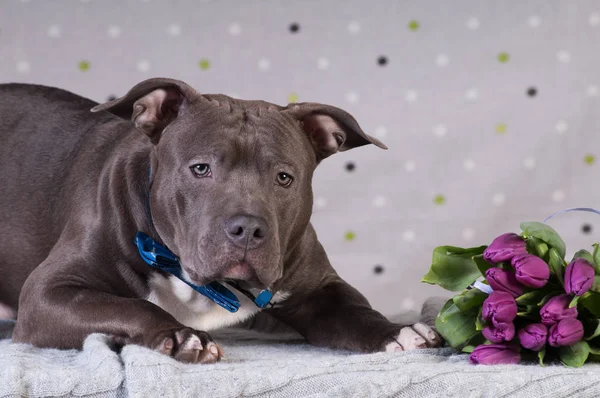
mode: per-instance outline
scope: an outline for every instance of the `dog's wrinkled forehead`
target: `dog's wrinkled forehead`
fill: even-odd
[[[337,107],[315,103],[305,103],[293,104],[283,107],[262,101],[250,101],[238,100],[222,95],[202,95],[185,83],[174,79],[156,78],[144,81],[135,86],[124,96],[93,108],[92,112],[107,111],[123,118],[130,118],[138,129],[144,132],[155,145],[159,143],[163,132],[173,129],[193,129],[195,125],[207,129],[218,129],[227,127],[233,130],[254,129],[262,137],[265,132],[273,134],[275,139],[291,137],[280,136],[286,132],[300,132],[300,139],[310,144],[317,162],[339,151],[343,151],[368,144],[372,144],[385,149],[385,145],[378,140],[366,134],[350,114]],[[288,150],[301,149],[292,147]],[[213,130],[212,135],[218,135]]]

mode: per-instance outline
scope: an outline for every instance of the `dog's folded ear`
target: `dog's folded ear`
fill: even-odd
[[[143,81],[131,88],[128,93],[121,97],[103,104],[98,105],[91,109],[92,112],[106,111],[124,119],[129,119],[150,138],[154,144],[158,143],[161,133],[167,125],[180,115],[188,103],[199,95],[194,89],[182,81],[165,78],[154,78]]]
[[[344,151],[361,146],[369,144],[373,144],[382,149],[388,148],[379,140],[366,134],[361,128],[355,119],[350,114],[343,110],[333,106],[315,103],[299,103],[288,105],[282,112],[289,114],[300,122],[304,131],[314,146],[319,161],[339,151]]]

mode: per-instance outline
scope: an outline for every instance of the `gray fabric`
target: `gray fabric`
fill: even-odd
[[[429,350],[390,354],[386,353],[360,355],[315,348],[298,341],[269,342],[251,339],[239,341],[225,340],[223,344],[227,358],[216,365],[188,365],[179,363],[167,357],[138,346],[126,346],[120,356],[109,349],[105,336],[95,334],[87,338],[83,351],[40,350],[26,345],[11,345],[8,340],[0,341],[0,397],[77,396],[105,397],[122,396],[141,397],[237,397],[241,396],[288,397],[388,397],[497,397],[501,396],[528,397],[595,397],[600,395],[600,365],[588,365],[579,369],[571,369],[560,366],[475,366],[468,364],[467,355],[456,355],[451,349]]]

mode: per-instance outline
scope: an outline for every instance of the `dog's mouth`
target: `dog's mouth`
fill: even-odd
[[[264,288],[264,285],[261,283],[259,278],[251,264],[246,261],[242,260],[230,265],[221,275],[220,280],[227,283],[228,282],[239,286],[245,289]]]

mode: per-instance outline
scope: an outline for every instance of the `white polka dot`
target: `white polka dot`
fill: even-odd
[[[330,65],[330,61],[326,58],[325,57],[321,57],[317,59],[317,68],[321,70],[326,70],[328,69]]]
[[[563,134],[567,131],[569,127],[567,122],[563,120],[559,121],[558,121],[555,126],[556,132],[559,134]]]
[[[600,91],[599,90],[598,86],[594,85],[591,85],[587,87],[586,91],[588,96],[592,97],[596,97],[598,96]]]
[[[463,165],[464,169],[468,171],[472,171],[475,167],[476,166],[475,162],[471,159],[465,159],[463,163]]]
[[[476,30],[480,27],[480,23],[478,19],[473,17],[468,20],[466,24],[467,28],[471,30]]]
[[[523,165],[526,169],[530,170],[535,168],[536,164],[536,159],[533,157],[526,157],[523,161]]]
[[[60,38],[62,33],[61,28],[59,25],[51,25],[48,29],[47,31],[47,35],[52,38]]]
[[[562,63],[569,63],[571,60],[571,56],[569,52],[565,50],[562,50],[557,53],[557,59]]]
[[[440,67],[444,67],[448,65],[450,60],[449,61],[449,57],[445,54],[439,54],[436,58],[435,63],[436,61],[436,65]]]
[[[137,67],[138,71],[143,72],[147,72],[149,71],[151,66],[149,61],[144,59],[137,61]]]
[[[415,309],[416,305],[415,301],[413,298],[409,297],[408,298],[404,298],[401,303],[401,310],[406,311]]]
[[[379,208],[383,207],[386,205],[387,201],[386,197],[382,196],[383,195],[379,195],[374,198],[372,203],[374,207]]]
[[[233,36],[237,36],[240,35],[241,31],[241,26],[237,23],[233,23],[229,25],[228,30],[229,34]]]
[[[404,167],[407,172],[412,172],[416,170],[416,162],[411,160],[409,160],[405,162]]]
[[[404,97],[407,102],[414,102],[417,100],[418,96],[417,92],[413,90],[409,90],[405,92],[405,97]]]
[[[261,58],[258,62],[258,69],[261,71],[268,71],[270,68],[271,64],[269,59],[265,58]]]
[[[470,101],[474,101],[478,99],[479,95],[478,89],[476,88],[470,88],[465,94],[465,96],[466,100]]]
[[[556,190],[552,193],[552,197],[553,201],[557,202],[561,202],[565,199],[566,195],[564,191],[560,190]]]
[[[315,199],[314,204],[317,209],[322,209],[326,207],[327,205],[327,201],[326,199],[322,197],[319,197]]]
[[[402,236],[404,241],[408,242],[412,242],[414,241],[416,237],[414,231],[410,230],[405,230],[407,231],[404,231]]]
[[[357,92],[351,91],[346,94],[345,99],[348,103],[353,104],[357,103],[359,99],[359,96]]]
[[[375,128],[374,133],[377,138],[384,138],[386,137],[388,132],[386,127],[384,126],[379,126]]]
[[[167,32],[170,36],[175,37],[180,36],[182,32],[182,29],[180,25],[176,24],[172,24],[167,28]]]
[[[442,124],[438,125],[433,128],[433,134],[438,137],[442,137],[446,136],[447,132],[447,127]]]
[[[112,25],[108,27],[107,31],[107,35],[112,38],[118,38],[121,34],[122,31],[120,27],[115,25]]]
[[[506,198],[505,194],[501,193],[495,193],[492,198],[492,203],[496,206],[500,206],[504,204],[506,200]]]
[[[600,13],[596,12],[591,13],[588,20],[590,25],[594,27],[600,25]]]
[[[528,23],[530,27],[535,28],[539,27],[541,25],[542,21],[541,17],[534,15],[535,16],[531,16],[528,20]]]
[[[355,35],[361,32],[361,28],[360,24],[356,21],[351,21],[348,25],[347,30],[348,28],[348,32]]]
[[[18,61],[16,65],[16,69],[18,73],[25,74],[29,72],[31,68],[29,62],[25,61]]]
[[[463,239],[466,241],[471,241],[475,236],[475,230],[471,228],[464,228],[461,234]]]

